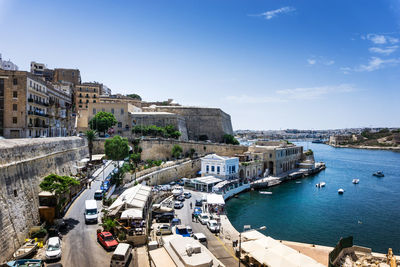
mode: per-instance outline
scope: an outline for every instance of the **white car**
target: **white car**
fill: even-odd
[[[207,223],[207,228],[213,233],[218,233],[220,229],[220,228],[216,220],[209,220]]]
[[[201,224],[206,225],[209,220],[210,219],[208,214],[206,213],[201,213],[198,217],[199,220]]]
[[[183,208],[183,202],[179,201],[175,201],[174,204],[174,208],[177,209]]]
[[[191,193],[189,192],[184,192],[184,197],[187,199],[191,198]]]
[[[188,232],[192,237],[193,235],[193,231],[191,226],[186,226]]]
[[[59,237],[52,237],[48,239],[45,254],[46,260],[61,259],[62,252],[61,251],[61,241]]]
[[[207,242],[208,244],[206,236],[202,233],[194,233],[193,236],[194,239],[197,240],[202,244],[207,247]]]
[[[171,226],[168,224],[161,224],[163,225],[159,225],[157,231],[157,235],[167,235],[172,234]]]

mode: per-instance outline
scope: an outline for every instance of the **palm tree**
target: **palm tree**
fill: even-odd
[[[96,131],[92,130],[90,130],[86,131],[86,137],[88,141],[89,155],[90,163],[92,160],[93,144],[93,142],[96,136]]]

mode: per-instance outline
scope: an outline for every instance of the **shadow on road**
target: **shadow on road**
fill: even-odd
[[[79,221],[75,219],[71,218],[68,218],[63,220],[65,224],[62,228],[61,226],[59,230],[62,235],[64,235],[68,234],[70,230],[74,229],[74,228],[78,223],[79,225]]]

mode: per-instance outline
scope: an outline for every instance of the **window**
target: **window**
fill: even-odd
[[[89,96],[90,95],[86,94],[86,98],[89,98]]]
[[[89,103],[89,100],[86,100],[86,103]]]
[[[94,93],[93,98],[96,98],[96,95]]]
[[[18,96],[18,92],[17,91],[13,91],[13,98],[17,98]]]
[[[111,108],[111,113],[114,114],[114,108]]]
[[[80,92],[79,97],[82,97],[82,94]]]
[[[217,166],[217,174],[221,173],[220,172],[220,166]]]
[[[121,108],[121,115],[125,114],[124,113],[124,109],[122,108]]]
[[[0,79],[0,96],[4,96],[4,79]]]
[[[79,99],[79,103],[82,103],[82,99]]]
[[[93,108],[93,114],[96,114],[96,108]]]
[[[211,166],[211,172],[215,172],[215,166]]]
[[[209,171],[209,165],[206,165],[206,173],[210,172]]]
[[[13,80],[13,85],[17,85],[18,84],[18,80],[19,79],[15,78]]]
[[[14,189],[14,197],[17,197],[18,195],[17,191],[18,190]]]
[[[17,117],[14,117],[12,118],[13,124],[17,124]]]
[[[118,127],[121,128],[122,128],[122,122],[118,122]]]
[[[17,108],[17,104],[13,104],[13,111],[17,111],[18,109]]]
[[[93,103],[96,103],[96,100],[93,100]]]
[[[236,166],[232,166],[232,173],[235,173],[236,172],[235,167]]]
[[[79,108],[82,108],[82,105],[79,105]]]

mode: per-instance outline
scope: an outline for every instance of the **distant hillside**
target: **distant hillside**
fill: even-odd
[[[365,146],[388,147],[400,147],[400,129],[390,131],[389,129],[383,129],[378,132],[372,132],[368,130],[364,130],[360,135],[355,136],[355,138],[348,140],[347,144],[354,146]]]

